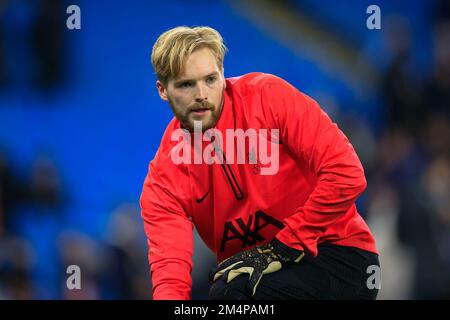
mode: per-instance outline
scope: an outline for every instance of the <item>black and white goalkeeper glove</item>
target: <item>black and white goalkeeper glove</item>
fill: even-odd
[[[275,237],[272,241],[265,245],[255,247],[249,250],[240,252],[229,258],[223,261],[216,267],[212,270],[209,277],[210,281],[214,282],[223,276],[227,278],[224,280],[228,283],[240,274],[248,274],[249,276],[247,287],[252,297],[255,293],[258,285],[263,275],[275,272],[281,269],[283,264],[289,262],[298,263],[304,256],[304,252],[287,246]]]

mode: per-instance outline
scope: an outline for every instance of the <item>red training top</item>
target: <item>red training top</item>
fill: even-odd
[[[191,277],[193,246],[193,228],[194,224],[207,246],[222,260],[243,250],[266,243],[275,237],[287,245],[317,255],[317,245],[324,242],[355,247],[377,253],[374,238],[365,222],[356,210],[355,201],[364,190],[366,185],[363,168],[350,142],[315,101],[285,81],[275,76],[262,73],[252,73],[239,77],[227,79],[222,112],[215,128],[223,134],[222,152],[227,163],[175,164],[171,155],[180,141],[171,141],[171,134],[180,127],[180,122],[175,118],[169,123],[155,157],[150,163],[140,200],[145,230],[148,240],[154,299],[191,299]],[[247,138],[245,153],[245,164],[237,164],[238,152],[231,156],[227,149],[226,129],[253,129],[260,134],[259,147],[265,143],[269,152],[278,148],[279,169],[275,165],[275,156],[271,163],[257,157],[258,153]],[[208,151],[212,142],[204,141],[201,148],[191,148],[194,143],[189,144],[191,154]],[[271,132],[264,137],[261,129],[279,129],[279,142]],[[274,174],[264,174],[271,166],[279,170]],[[235,142],[234,150],[239,151]]]

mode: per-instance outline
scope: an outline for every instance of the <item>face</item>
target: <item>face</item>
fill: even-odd
[[[175,115],[186,129],[193,130],[194,126],[194,121],[201,121],[203,131],[215,126],[220,116],[223,105],[225,82],[223,68],[219,68],[215,57],[209,48],[202,48],[193,52],[186,62],[185,70],[175,79],[169,79],[167,86],[158,80],[157,83],[157,88],[161,98],[169,103]]]

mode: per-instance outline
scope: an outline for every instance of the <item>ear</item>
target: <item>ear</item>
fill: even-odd
[[[160,80],[157,80],[156,82],[156,86],[161,99],[165,101],[168,101],[167,90],[164,85]]]
[[[222,67],[222,75],[224,82],[224,90],[226,87],[226,79],[224,75],[224,67]]]

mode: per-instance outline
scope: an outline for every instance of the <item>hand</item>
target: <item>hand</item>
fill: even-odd
[[[258,285],[263,275],[275,272],[281,269],[283,263],[292,262],[297,263],[304,257],[304,252],[287,246],[277,239],[275,237],[271,242],[265,245],[255,247],[249,250],[240,252],[233,256],[223,261],[215,268],[211,272],[209,277],[212,283],[224,275],[227,284],[240,274],[249,274],[249,278],[247,287],[252,297],[255,293]]]

